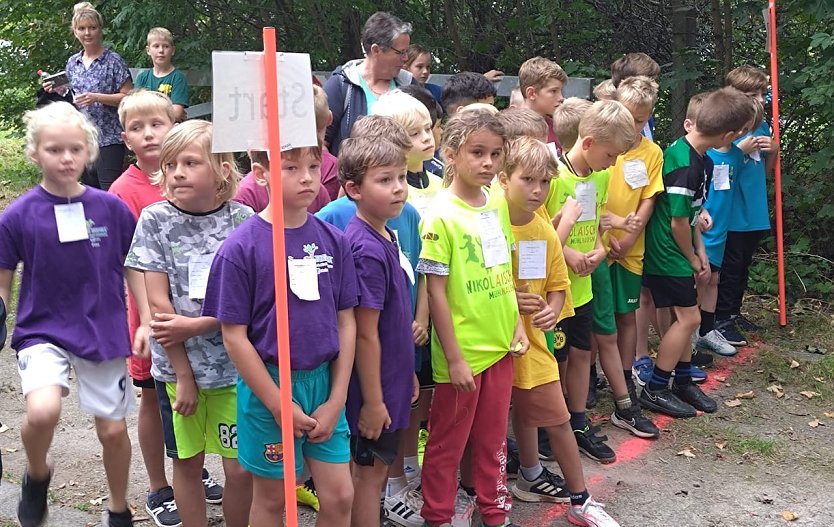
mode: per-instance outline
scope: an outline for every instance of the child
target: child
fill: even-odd
[[[755,129],[735,142],[745,155],[745,162],[739,174],[730,220],[716,310],[716,326],[729,343],[738,346],[747,345],[747,338],[738,330],[761,331],[762,327],[751,322],[741,314],[743,298],[747,285],[752,257],[761,241],[770,231],[766,179],[774,169],[778,146],[772,138],[769,124],[762,118]],[[732,86],[763,105],[768,86],[768,77],[763,70],[750,66],[741,66],[728,73],[725,80],[725,86]]]
[[[506,426],[512,382],[512,364],[507,352],[522,356],[529,346],[518,312],[513,284],[510,251],[512,236],[506,206],[491,200],[483,187],[490,184],[500,167],[505,149],[505,131],[495,117],[484,112],[465,112],[447,121],[442,148],[447,163],[444,178],[449,187],[440,193],[422,224],[423,248],[417,270],[426,274],[433,327],[431,350],[436,389],[429,419],[430,436],[426,445],[422,476],[424,501],[421,516],[433,527],[449,522],[453,515],[456,495],[456,471],[468,441],[471,445],[478,505],[484,525],[502,525],[511,506],[506,486],[505,451]],[[490,325],[481,324],[485,314],[489,315]]]
[[[347,239],[337,230],[306,212],[320,185],[320,147],[293,149],[282,153],[281,162],[286,247],[289,278],[303,278],[305,267],[312,268],[317,280],[296,287],[290,282],[288,292],[294,424],[297,478],[307,464],[315,480],[320,507],[316,524],[320,526],[348,526],[353,495],[349,469],[349,432],[344,410],[355,345],[355,323],[353,309],[357,302],[355,269]],[[239,373],[237,402],[239,461],[253,476],[253,497],[249,520],[251,527],[278,526],[284,512],[283,476],[277,358],[277,346],[271,204],[260,213],[246,221],[220,248],[212,266],[203,313],[220,320],[225,344]],[[266,152],[251,152],[253,172],[262,185],[268,186],[270,165]]]
[[[561,67],[554,62],[542,57],[534,57],[524,62],[519,69],[519,86],[526,106],[543,116],[548,126],[547,143],[552,143],[561,154],[562,149],[553,130],[552,117],[554,112],[564,100],[562,91],[569,78]]]
[[[147,207],[141,213],[125,266],[143,272],[148,304],[153,315],[151,344],[152,360],[151,372],[156,384],[167,454],[173,461],[173,487],[178,510],[185,526],[205,525],[206,519],[202,474],[205,452],[222,455],[226,484],[223,506],[225,521],[229,526],[245,526],[251,499],[251,479],[237,462],[235,391],[236,371],[223,346],[217,319],[200,315],[211,260],[224,239],[253,212],[248,207],[229,201],[236,190],[238,174],[231,154],[211,154],[211,123],[195,120],[178,125],[165,136],[159,156],[161,170],[157,180],[167,200]]]
[[[493,104],[496,93],[496,87],[482,74],[468,71],[452,75],[443,86],[441,93],[441,105],[449,116],[454,115],[460,108],[476,102]]]
[[[611,65],[612,85],[614,89],[618,88],[621,82],[628,77],[639,76],[643,76],[648,77],[656,82],[660,74],[660,65],[648,55],[641,52],[626,54]],[[654,141],[654,120],[652,115],[641,132],[642,135],[650,140]]]
[[[127,207],[117,197],[78,183],[84,168],[93,162],[98,152],[96,127],[69,103],[56,102],[26,114],[26,154],[42,171],[41,183],[8,206],[0,217],[0,299],[8,306],[17,263],[24,262],[12,347],[16,352],[27,413],[20,431],[27,457],[17,514],[21,526],[42,526],[47,514],[47,494],[54,467],[46,458],[60,415],[62,397],[68,396],[71,366],[75,371],[81,410],[94,416],[110,493],[101,523],[110,527],[133,526],[132,515],[126,500],[131,448],[124,417],[136,406],[133,392],[126,389],[127,371],[125,359],[131,352],[125,313],[123,260],[136,222]]]
[[[184,74],[172,65],[171,61],[176,51],[171,33],[168,29],[161,27],[155,27],[150,30],[147,36],[146,52],[152,61],[153,68],[142,72],[137,76],[135,87],[161,92],[170,98],[175,110],[176,122],[180,122],[186,119],[186,109],[189,104],[189,89],[187,80]]]
[[[425,88],[413,84],[400,88],[403,92],[413,97],[422,103],[428,111],[431,119],[433,136],[436,150],[433,156],[433,158],[424,162],[423,171],[440,176],[443,172],[444,164],[440,155],[440,142],[442,131],[442,123],[443,111],[440,105]]]
[[[507,135],[508,141],[521,137],[530,137],[546,143],[549,129],[544,117],[538,113],[528,108],[522,107],[510,107],[499,112],[498,119],[504,127]]]
[[[646,280],[657,308],[672,307],[675,319],[662,336],[651,378],[640,394],[641,406],[675,417],[694,417],[697,410],[711,413],[717,410],[716,402],[704,394],[691,380],[691,336],[700,324],[695,287],[696,280],[705,284],[709,279],[710,269],[699,228],[691,228],[698,223],[696,216],[704,198],[706,181],[704,156],[707,149],[725,147],[745,132],[745,127],[753,117],[753,107],[742,93],[732,88],[725,88],[709,94],[695,117],[696,126],[687,135],[673,143],[664,153],[663,179],[666,192],[658,196],[653,214],[646,229],[646,251],[644,269]],[[670,389],[669,383],[673,370],[676,375]]]
[[[522,501],[537,502],[571,502],[568,514],[571,524],[614,527],[618,525],[587,492],[575,440],[569,425],[569,415],[562,392],[556,360],[548,346],[543,331],[552,330],[558,321],[574,313],[571,305],[565,302],[569,282],[560,243],[552,226],[535,211],[543,205],[549,191],[550,181],[557,171],[556,161],[542,142],[528,137],[521,137],[510,142],[504,169],[499,175],[499,183],[507,204],[516,246],[513,252],[513,273],[516,286],[527,286],[529,292],[539,295],[542,300],[542,309],[523,317],[525,331],[531,344],[527,355],[513,359],[513,428],[521,459],[520,475],[512,489],[513,495]],[[567,478],[567,483],[540,464],[537,448],[537,427],[545,427],[559,463]]]
[[[598,100],[616,100],[616,90],[611,79],[606,79],[595,86],[593,90],[594,97]]]
[[[430,50],[419,44],[411,44],[407,49],[407,59],[403,68],[411,73],[420,86],[425,89],[430,93],[437,103],[440,103],[441,93],[441,87],[427,82],[431,74],[432,60],[433,58]]]
[[[574,224],[563,217],[556,230],[564,246],[575,314],[561,322],[556,331],[564,332],[568,348],[566,380],[570,421],[580,451],[596,461],[608,464],[616,460],[616,454],[605,443],[606,437],[595,435],[598,428],[589,426],[585,414],[592,360],[591,330],[593,315],[591,274],[605,259],[605,252],[599,232],[601,208],[606,204],[609,173],[606,169],[613,165],[617,157],[630,148],[633,142],[634,122],[627,109],[620,103],[613,101],[597,101],[584,113],[579,124],[577,141],[561,161],[559,177],[552,180],[546,207],[551,217],[561,210],[567,197],[572,197],[580,204],[582,212]]]
[[[579,134],[578,129],[581,118],[593,104],[588,100],[575,97],[569,97],[553,112],[552,123],[553,130],[556,137],[565,152],[569,151],[575,144]]]

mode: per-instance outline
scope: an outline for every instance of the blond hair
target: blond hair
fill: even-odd
[[[71,28],[75,29],[80,22],[84,20],[92,20],[97,24],[99,28],[103,28],[104,21],[102,16],[99,11],[96,10],[90,2],[79,2],[74,5],[72,19]]]
[[[520,136],[509,141],[507,147],[503,170],[508,177],[512,177],[513,173],[520,169],[522,173],[535,174],[545,174],[551,178],[555,176],[557,171],[557,162],[545,144],[535,138],[524,136]]]
[[[698,133],[707,136],[719,136],[731,132],[742,132],[756,115],[756,109],[747,95],[733,87],[724,87],[709,94],[703,102],[695,117],[695,126]]]
[[[354,124],[351,133],[351,137],[381,137],[393,143],[405,151],[411,150],[412,146],[412,142],[404,127],[397,121],[393,118],[381,115],[368,115],[359,118]]]
[[[620,83],[626,78],[636,76],[646,76],[655,79],[660,75],[660,65],[648,55],[639,51],[638,53],[629,53],[612,63],[611,68],[612,81],[615,87],[619,87]]]
[[[494,105],[486,103],[474,102],[460,107],[458,111],[461,112],[483,112],[487,113],[491,115],[496,115],[500,112]]]
[[[172,46],[174,45],[172,32],[166,28],[162,27],[155,27],[150,29],[147,35],[146,44],[149,46],[153,40],[161,40],[167,43]]]
[[[583,115],[580,121],[578,130],[579,138],[593,137],[596,143],[613,145],[618,151],[624,152],[632,148],[635,140],[634,121],[633,117],[626,107],[619,101],[596,101]]]
[[[406,167],[406,156],[404,150],[392,142],[378,136],[364,136],[362,137],[351,137],[343,141],[341,145],[339,155],[338,178],[343,187],[349,182],[353,183],[360,187],[368,170],[378,167],[399,166]]]
[[[745,93],[750,93],[754,92],[761,93],[765,91],[768,87],[768,77],[765,71],[759,68],[749,65],[744,65],[731,70],[725,77],[724,86],[730,86]]]
[[[410,135],[423,129],[427,123],[431,126],[431,116],[425,105],[415,98],[398,89],[396,89],[381,96],[373,107],[372,114],[390,117],[402,125],[406,132]]]
[[[597,100],[616,100],[616,92],[617,88],[615,88],[612,79],[606,79],[598,84],[593,90],[593,93]]]
[[[330,112],[327,95],[323,88],[313,84],[314,111],[317,129],[320,130],[327,127],[330,116]]]
[[[47,128],[51,128],[57,125],[74,125],[83,131],[86,139],[89,157],[88,164],[92,163],[96,158],[99,150],[98,141],[98,132],[96,126],[83,114],[67,102],[60,101],[51,103],[38,109],[28,111],[24,114],[23,119],[26,129],[26,145],[25,150],[27,157],[32,157],[35,153],[40,142],[42,131]]]
[[[118,107],[118,117],[123,128],[126,128],[130,115],[135,114],[147,115],[152,114],[158,114],[167,116],[172,125],[176,122],[176,114],[170,99],[163,93],[140,88],[132,90],[121,101]]]
[[[657,101],[658,91],[658,84],[652,78],[645,76],[635,76],[624,79],[616,89],[615,96],[615,100],[633,108],[643,108],[648,107],[653,108]]]
[[[224,203],[229,200],[236,194],[240,175],[232,153],[211,153],[212,131],[212,123],[202,120],[190,120],[174,126],[166,135],[161,146],[160,157],[160,171],[156,172],[152,178],[154,183],[160,185],[164,197],[171,199],[171,195],[168,186],[168,175],[166,171],[166,165],[174,160],[183,150],[195,144],[200,148],[214,175],[218,184],[217,199]],[[223,164],[228,164],[229,170],[224,173]]]
[[[471,135],[481,130],[486,130],[498,136],[502,139],[505,155],[506,153],[506,133],[502,124],[496,116],[484,111],[470,111],[466,112],[459,112],[449,119],[444,128],[441,141],[442,147],[441,151],[446,161],[444,169],[443,180],[444,186],[448,187],[456,176],[456,168],[449,158],[449,154],[457,155],[461,148],[468,140]]]
[[[542,115],[528,108],[522,107],[513,107],[502,110],[498,114],[498,119],[504,127],[508,141],[524,136],[536,138],[546,137],[548,132],[547,123]]]
[[[566,151],[572,148],[579,135],[579,124],[584,114],[593,104],[588,100],[576,97],[570,97],[565,100],[554,112],[552,119],[554,133],[563,149]]]
[[[532,87],[536,90],[544,88],[550,80],[554,80],[566,83],[568,79],[567,75],[561,67],[556,63],[548,59],[537,56],[526,61],[522,64],[519,70],[519,85],[522,96],[526,99],[527,96],[526,91],[528,87]]]

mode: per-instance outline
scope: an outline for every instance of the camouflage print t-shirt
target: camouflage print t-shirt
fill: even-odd
[[[212,258],[222,243],[238,225],[254,214],[250,207],[230,201],[215,211],[199,215],[185,212],[166,201],[147,206],[141,214],[124,266],[142,271],[163,272],[168,275],[171,301],[176,314],[194,317],[201,316],[206,279]],[[237,373],[224,348],[221,333],[217,331],[188,339],[185,346],[197,386],[202,389],[229,386],[236,382]],[[176,382],[176,375],[164,349],[151,337],[152,363],[151,373],[154,379],[163,382]]]

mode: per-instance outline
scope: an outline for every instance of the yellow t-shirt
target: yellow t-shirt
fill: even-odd
[[[443,189],[442,178],[428,171],[426,173],[429,183],[425,188],[419,188],[409,185],[407,201],[417,209],[421,217],[425,217],[437,194]]]
[[[635,148],[618,157],[617,163],[609,170],[611,175],[608,190],[607,210],[621,217],[636,212],[641,200],[652,198],[664,190],[662,174],[663,152],[655,143],[643,137],[639,145]],[[624,258],[620,260],[609,260],[609,263],[619,263],[630,272],[639,275],[643,274],[643,258],[645,250],[645,226]],[[613,229],[606,234],[620,239],[627,234],[624,230]]]
[[[546,298],[548,292],[559,291],[566,291],[566,301],[559,315],[558,320],[573,316],[574,312],[568,298],[570,290],[570,284],[560,242],[556,233],[551,224],[537,214],[528,224],[520,226],[511,226],[515,242],[515,247],[512,254],[514,279],[517,287],[526,284],[530,293],[534,293]],[[524,356],[513,359],[514,370],[513,387],[528,389],[559,380],[558,368],[555,357],[548,348],[544,334],[540,329],[533,327],[531,315],[522,317],[526,333],[530,343],[530,348]],[[534,254],[542,249],[542,243],[546,248],[544,262],[545,278],[519,279],[519,259],[521,251],[530,251],[526,254]]]
[[[420,256],[421,266],[427,261],[440,264],[448,269],[448,279],[446,293],[456,339],[464,359],[477,375],[499,361],[508,353],[519,315],[512,274],[511,248],[513,240],[506,203],[491,196],[483,207],[472,207],[444,188],[437,196],[421,222],[422,250]],[[434,380],[439,383],[450,383],[448,364],[437,333],[433,331],[431,346]],[[481,235],[487,233],[503,237],[493,249],[506,255],[506,261],[486,267],[487,261]],[[429,275],[432,269],[422,269]]]

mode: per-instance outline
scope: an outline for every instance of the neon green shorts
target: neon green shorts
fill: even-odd
[[[616,314],[625,314],[633,312],[639,308],[642,283],[642,276],[631,272],[618,263],[614,263],[609,267],[613,296],[613,306]]]
[[[162,420],[164,438],[167,456],[174,459],[187,459],[202,452],[215,453],[227,458],[237,458],[237,398],[235,385],[210,389],[198,389],[198,399],[196,412],[188,416],[183,416],[171,408],[176,400],[176,383],[165,383],[156,381],[156,389]]]
[[[614,310],[611,277],[606,262],[603,262],[591,273],[593,298],[593,317],[592,330],[593,334],[602,335],[611,335],[617,332]]]

